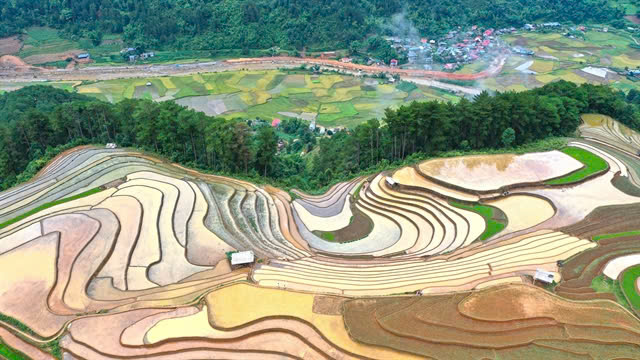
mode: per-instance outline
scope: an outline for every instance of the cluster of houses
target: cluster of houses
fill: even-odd
[[[309,130],[313,132],[317,132],[320,136],[326,135],[331,136],[336,133],[345,129],[345,127],[344,126],[340,126],[329,128],[319,125],[317,125],[315,120],[311,121],[309,126]]]
[[[134,62],[138,60],[145,60],[151,58],[155,56],[155,54],[153,51],[147,52],[138,53],[138,49],[133,47],[128,47],[130,48],[125,48],[120,51],[120,53],[123,57],[128,58],[129,63],[130,62]]]
[[[489,52],[501,52],[507,49],[508,45],[500,39],[500,35],[513,33],[519,30],[514,27],[498,29],[485,29],[474,25],[466,29],[460,27],[456,30],[449,31],[446,35],[439,39],[417,38],[404,38],[393,36],[386,38],[396,50],[407,55],[408,61],[407,68],[422,68],[430,71],[434,66],[440,66],[445,70],[457,70],[463,65],[472,63],[481,58]],[[546,22],[537,24],[526,24],[520,29],[531,32],[544,31],[564,32],[564,35],[570,38],[574,38],[587,30],[586,26],[567,26],[557,22]],[[514,54],[529,56],[534,55],[534,51],[520,46],[515,46],[510,49]],[[595,31],[606,32],[610,30],[606,27],[596,27]],[[398,66],[397,60],[391,60],[390,67]],[[381,64],[378,60],[372,59],[369,64]],[[342,59],[346,62],[352,59]]]
[[[431,70],[435,64],[443,64],[444,70],[454,70],[465,64],[472,63],[491,51],[504,49],[505,45],[498,37],[502,34],[516,32],[516,28],[494,29],[484,29],[477,26],[472,26],[465,30],[461,28],[449,32],[443,37],[439,39],[432,39],[424,38],[416,39],[392,37],[387,38],[396,50],[407,54],[409,66]],[[391,66],[398,65],[392,62]]]
[[[559,29],[563,26],[560,23],[556,22],[546,22],[548,23],[534,24],[526,24],[523,26],[523,30],[529,31],[546,30]]]
[[[567,26],[562,24],[558,22],[545,22],[547,23],[533,24],[525,24],[522,29],[526,31],[533,32],[539,31],[544,32],[548,32],[552,31],[557,32],[563,32],[566,37],[573,39],[582,36],[582,33],[586,32],[588,29],[585,25],[571,26]],[[591,29],[596,31],[605,33],[609,32],[609,28],[605,26],[601,27],[596,26]],[[632,27],[628,30],[634,30]]]
[[[532,50],[519,46],[515,46],[511,49],[512,51],[512,52],[519,55],[523,55],[530,56],[534,55],[534,53]]]
[[[626,75],[631,78],[634,79],[640,78],[640,69],[636,68],[637,69],[627,69],[626,71]]]

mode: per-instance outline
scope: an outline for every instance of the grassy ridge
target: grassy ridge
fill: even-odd
[[[102,191],[101,187],[98,187],[79,194],[66,198],[61,199],[41,205],[14,218],[8,220],[0,224],[0,229],[10,225],[26,218],[36,213],[51,207],[68,202],[91,195]]]
[[[547,181],[546,184],[554,185],[567,184],[579,181],[607,169],[608,165],[606,161],[598,156],[584,149],[575,147],[568,147],[561,150],[566,154],[574,158],[582,163],[584,167],[569,174],[563,177]]]
[[[507,226],[503,221],[495,220],[494,215],[495,210],[493,207],[485,205],[477,204],[472,205],[472,206],[453,201],[450,201],[450,205],[466,210],[478,213],[480,215],[485,219],[486,223],[486,227],[485,231],[481,234],[479,238],[481,241],[485,241],[501,231]]]

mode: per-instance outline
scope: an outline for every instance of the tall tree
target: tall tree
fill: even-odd
[[[245,174],[248,174],[248,166],[252,158],[250,147],[250,127],[244,122],[236,122],[233,126],[232,130],[233,136],[233,141],[230,147],[235,160],[236,165],[241,164]]]
[[[263,176],[267,176],[268,169],[274,160],[275,155],[277,152],[277,137],[273,128],[269,126],[263,126],[258,130],[256,140],[256,160],[258,165],[263,171]]]

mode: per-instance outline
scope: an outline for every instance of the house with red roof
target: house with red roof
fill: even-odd
[[[278,118],[274,118],[272,121],[271,126],[274,127],[278,127],[280,124],[281,120]]]

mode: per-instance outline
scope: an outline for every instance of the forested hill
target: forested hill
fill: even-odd
[[[390,33],[394,30],[389,21],[393,14],[405,13],[422,36],[436,35],[459,25],[477,25],[493,27],[520,26],[527,22],[546,21],[605,23],[622,17],[622,11],[612,7],[609,0],[352,0],[89,0],[12,0],[0,2],[0,37],[15,34],[30,26],[49,26],[63,30],[70,36],[87,36],[91,32],[122,34],[128,43],[157,48],[162,46],[194,49],[264,49],[269,47],[323,49],[346,48],[353,40],[360,40],[372,33]]]
[[[115,142],[120,146],[139,148],[155,152],[175,162],[222,174],[256,177],[260,174],[270,178],[269,183],[306,190],[317,189],[339,180],[347,180],[362,172],[378,169],[416,157],[433,156],[449,151],[490,150],[530,144],[553,137],[573,136],[583,113],[602,113],[613,117],[634,129],[640,129],[640,110],[636,104],[637,92],[631,98],[608,86],[586,84],[578,85],[561,80],[533,90],[501,93],[492,96],[484,92],[470,101],[464,99],[455,104],[435,101],[415,102],[394,110],[388,108],[383,119],[372,119],[348,131],[339,131],[331,137],[318,137],[309,128],[308,124],[298,119],[283,119],[278,131],[297,139],[278,152],[278,134],[269,123],[209,116],[180,106],[171,101],[157,103],[150,100],[128,99],[112,104],[42,85],[28,87],[0,96],[0,112],[6,115],[0,119],[0,190],[30,179],[44,164],[60,151],[76,145],[89,143],[100,144]]]

